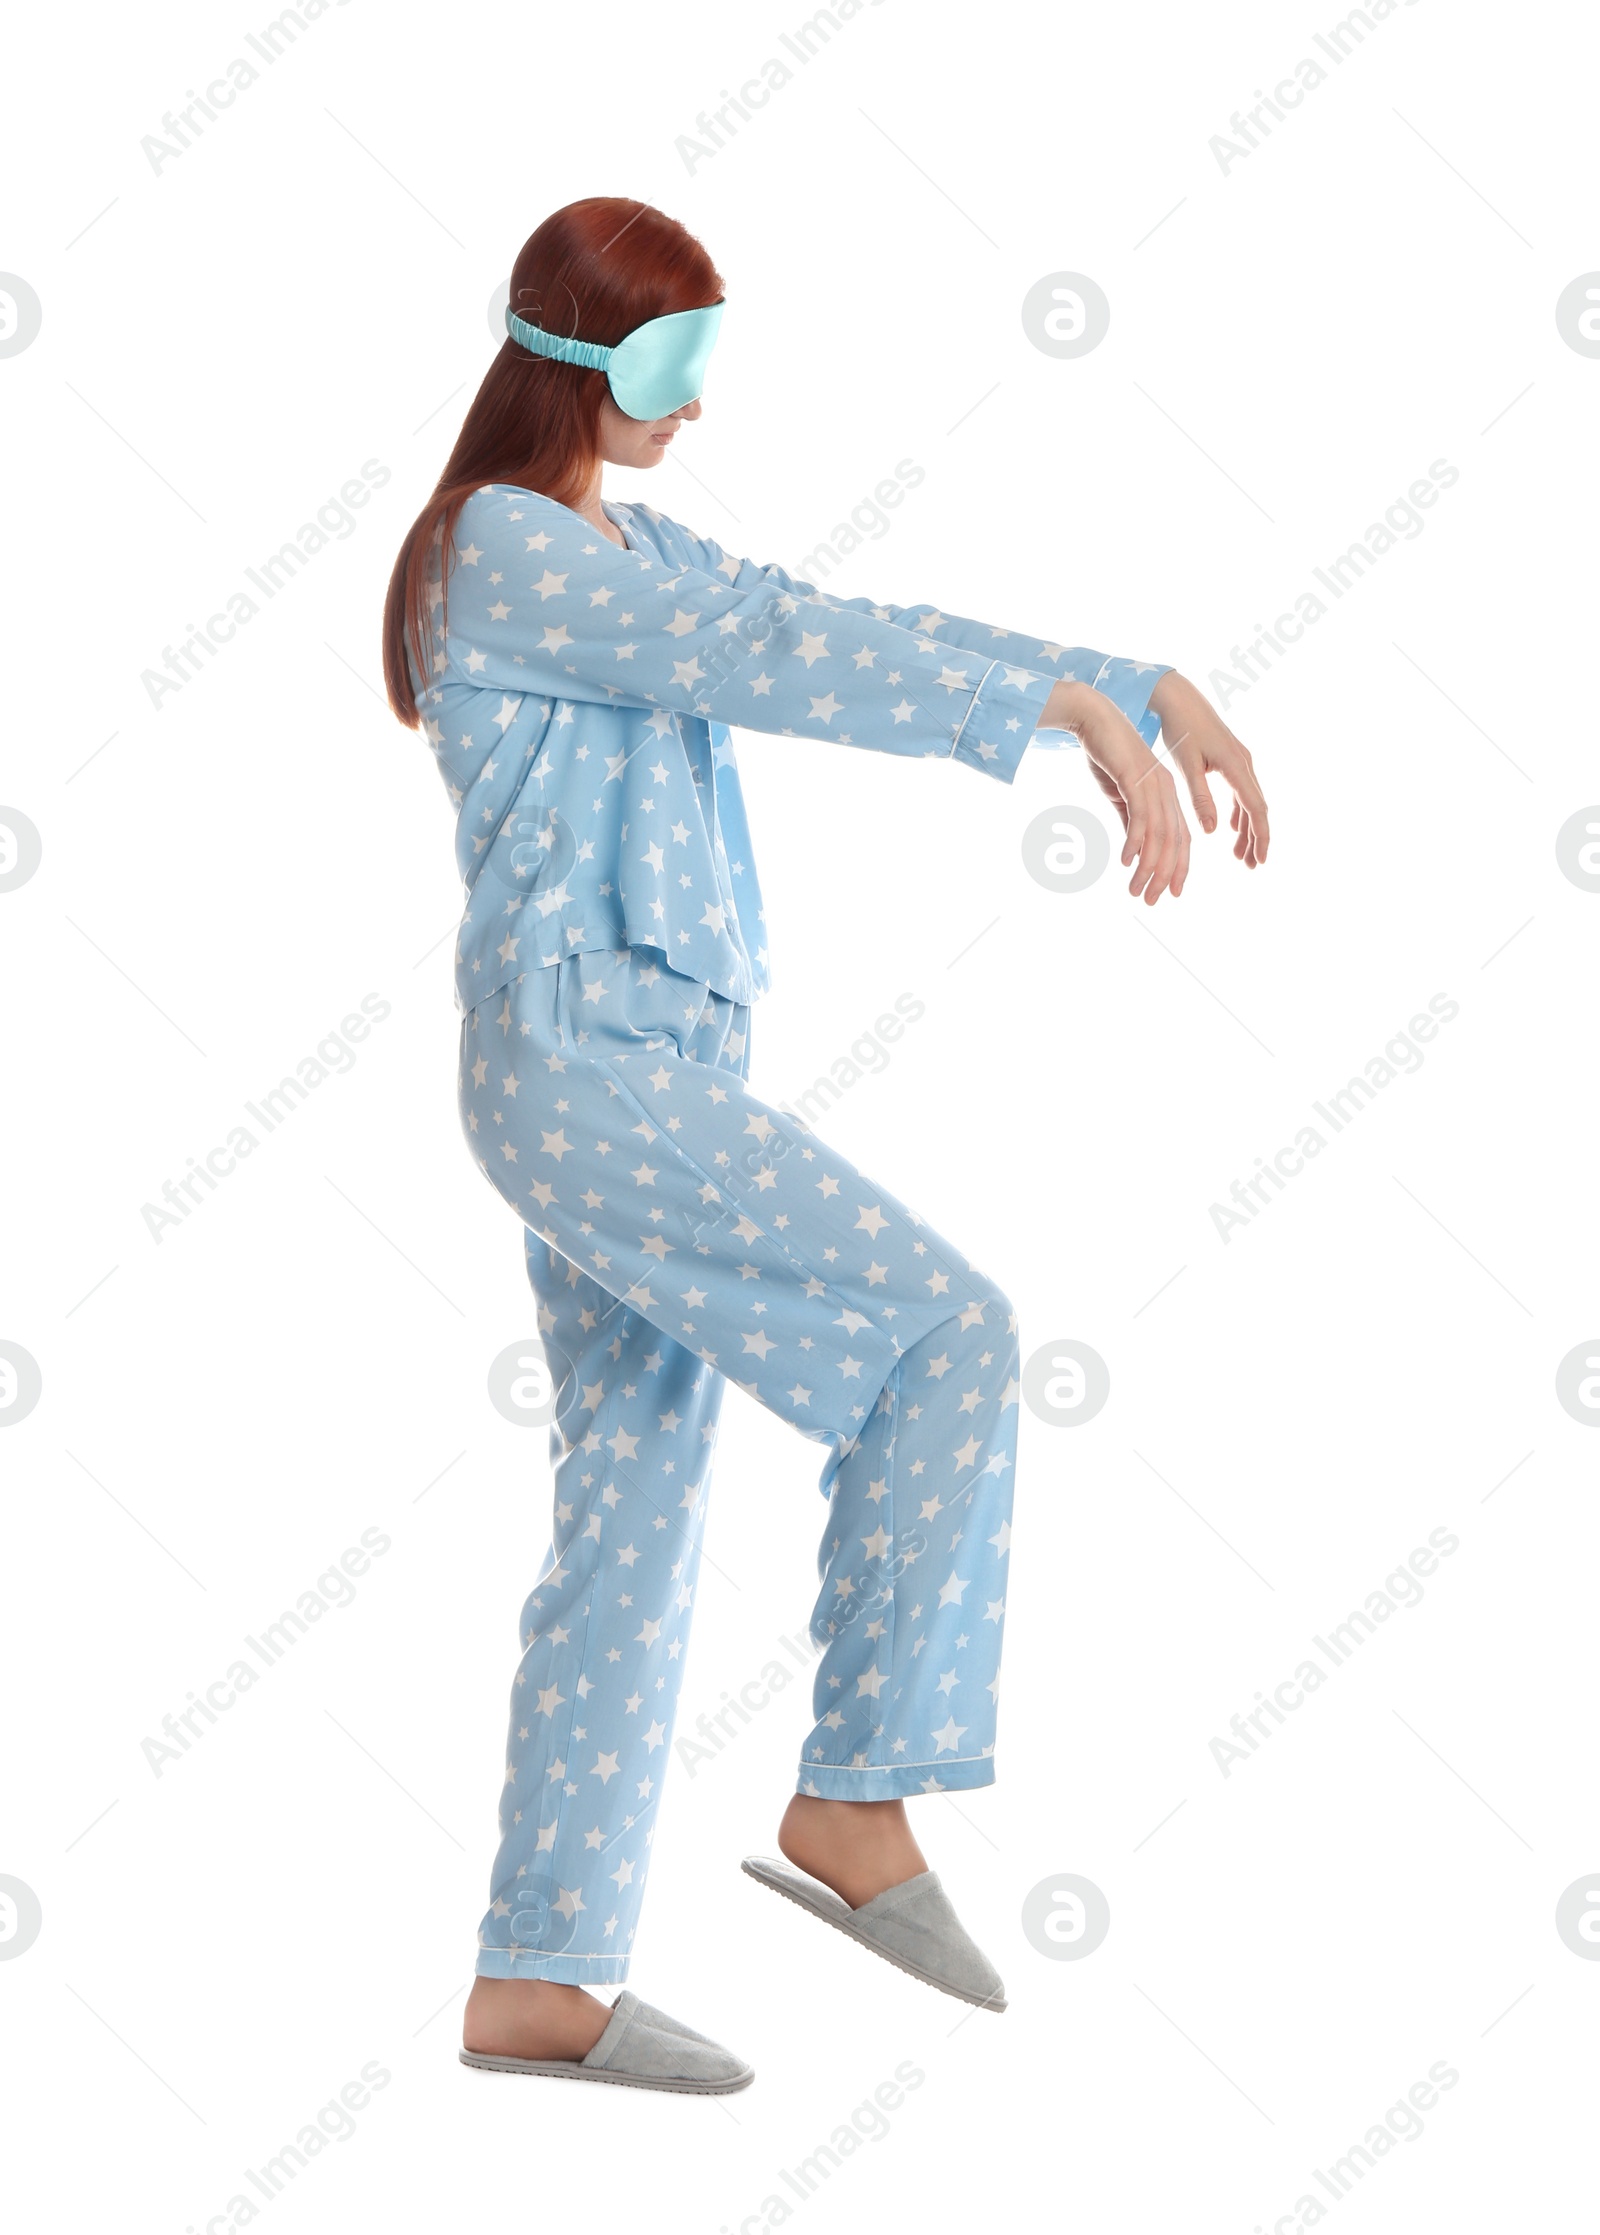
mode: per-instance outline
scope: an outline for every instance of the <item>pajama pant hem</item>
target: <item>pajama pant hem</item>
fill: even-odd
[[[478,1951],[475,1970],[477,1976],[501,1979],[534,1979],[583,1987],[625,1983],[630,1960],[625,1954],[587,1957],[559,1954],[546,1954],[536,1950],[515,1951],[487,1947]]]
[[[878,1801],[946,1791],[975,1789],[995,1782],[994,1756],[988,1754],[979,1757],[951,1758],[921,1763],[897,1763],[859,1769],[845,1766],[801,1763],[795,1791],[805,1796],[848,1801]]]

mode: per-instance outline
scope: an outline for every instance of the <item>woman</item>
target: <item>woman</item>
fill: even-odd
[[[744,2062],[623,1990],[610,2003],[585,1990],[626,1980],[695,1593],[712,1442],[728,1378],[827,1447],[814,1715],[773,1858],[746,1861],[749,1873],[934,1986],[990,2009],[1004,2008],[1000,1979],[960,1926],[906,1821],[905,1797],[990,1783],[1018,1400],[1016,1318],[1000,1290],[897,1199],[747,1089],[749,1006],[768,985],[763,916],[728,724],[900,754],[949,756],[1008,783],[1036,729],[1078,741],[1124,821],[1131,891],[1151,905],[1186,882],[1190,840],[1170,774],[1149,751],[1159,726],[1207,830],[1216,827],[1206,771],[1231,783],[1237,857],[1264,860],[1269,826],[1247,753],[1180,676],[939,614],[827,596],[774,567],[737,559],[646,505],[603,502],[602,465],[655,466],[698,402],[724,288],[699,242],[648,204],[598,197],[558,210],[526,242],[513,272],[507,339],[479,389],[437,488],[402,545],[386,603],[384,661],[392,710],[427,736],[458,812],[457,857],[468,891],[457,956],[463,1126],[484,1172],[520,1219],[554,1391],[554,1549],[524,1609],[497,1854],[464,2028],[463,2059],[486,2067],[714,2093],[749,2083]]]

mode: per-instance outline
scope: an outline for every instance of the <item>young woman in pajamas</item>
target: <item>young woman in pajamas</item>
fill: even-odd
[[[627,1978],[696,1595],[712,1450],[729,1379],[823,1446],[828,1515],[812,1634],[822,1646],[796,1787],[776,1836],[784,1857],[855,1910],[927,1872],[903,1801],[991,1782],[1018,1407],[1017,1320],[1003,1292],[900,1200],[748,1088],[750,1006],[768,985],[765,925],[729,725],[818,742],[892,753],[941,756],[1008,783],[1036,730],[1080,743],[1124,821],[1131,892],[1149,903],[1184,889],[1190,841],[1171,775],[1149,750],[1161,732],[1207,830],[1216,827],[1207,771],[1231,784],[1236,855],[1252,867],[1266,857],[1269,825],[1248,755],[1193,686],[1174,673],[915,607],[837,597],[725,550],[646,505],[602,501],[602,463],[649,468],[700,409],[699,380],[724,288],[698,241],[647,204],[595,198],[556,212],[526,242],[513,272],[507,337],[396,565],[385,618],[385,672],[393,711],[425,732],[457,812],[457,858],[468,892],[457,952],[463,1126],[482,1171],[519,1219],[554,1391],[554,1546],[523,1612],[496,1857],[464,2028],[467,2050],[514,2060],[583,2060],[611,2022],[613,2004],[589,1992]]]

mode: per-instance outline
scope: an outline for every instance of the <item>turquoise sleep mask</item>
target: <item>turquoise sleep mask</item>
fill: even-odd
[[[605,372],[614,401],[628,417],[642,421],[662,418],[699,397],[705,369],[720,326],[724,304],[720,303],[655,318],[637,327],[617,345],[609,346],[551,334],[519,317],[508,304],[504,322],[511,337],[533,354]]]

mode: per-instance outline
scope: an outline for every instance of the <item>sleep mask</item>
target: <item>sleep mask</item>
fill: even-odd
[[[641,324],[616,345],[608,346],[549,333],[518,316],[508,305],[504,319],[509,335],[530,353],[604,372],[617,407],[631,419],[645,421],[662,418],[700,396],[705,368],[718,332],[725,304],[720,303],[658,317]]]

